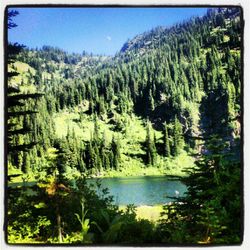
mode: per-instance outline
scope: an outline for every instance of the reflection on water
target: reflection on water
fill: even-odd
[[[108,188],[110,193],[110,194],[114,196],[114,203],[118,205],[122,205],[133,204],[137,206],[140,205],[147,205],[164,204],[174,200],[166,196],[174,197],[178,197],[183,196],[186,190],[186,186],[178,180],[172,180],[167,177],[149,176],[142,177],[136,177],[114,178],[107,178],[101,179],[102,188]],[[94,183],[96,182],[95,178],[87,181],[90,183]]]

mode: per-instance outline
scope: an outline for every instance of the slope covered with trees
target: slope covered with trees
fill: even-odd
[[[8,94],[7,98],[8,110],[7,116],[8,141],[7,163],[8,191],[8,242],[13,243],[27,242],[110,243],[231,243],[238,244],[241,240],[240,232],[241,226],[241,167],[240,160],[242,72],[241,59],[242,28],[240,7],[231,8],[209,9],[204,17],[192,19],[169,28],[161,27],[137,36],[123,45],[120,52],[113,57],[96,56],[84,52],[80,54],[70,54],[58,48],[46,46],[40,49],[27,49],[15,44],[8,44]],[[85,183],[85,177],[100,176],[148,175],[147,174],[175,175],[182,176],[188,188],[187,196],[178,200],[171,206],[166,206],[162,219],[157,225],[152,225],[149,221],[136,219],[133,207],[128,207],[126,212],[121,212],[111,202],[112,198],[107,196],[105,189],[101,199]],[[16,26],[11,19],[18,13],[13,12],[8,14],[9,28]],[[236,218],[237,222],[233,228],[232,218]]]

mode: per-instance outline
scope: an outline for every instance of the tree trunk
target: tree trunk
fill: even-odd
[[[62,243],[62,235],[61,220],[61,216],[60,215],[58,205],[56,210],[57,218],[57,223],[58,233],[58,237],[59,243]]]

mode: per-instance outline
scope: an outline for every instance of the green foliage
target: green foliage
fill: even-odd
[[[104,243],[113,243],[117,242],[118,234],[121,228],[121,227],[124,223],[123,218],[119,214],[115,216],[111,221],[110,216],[107,211],[103,210],[100,210],[100,212],[107,225],[108,230],[104,232],[101,228],[98,229],[102,232],[102,236]]]
[[[92,56],[86,53],[81,54],[70,54],[58,48],[45,46],[40,49],[26,49],[16,44],[8,44],[8,60],[7,114],[8,162],[8,237],[8,243],[46,243],[143,244],[147,243],[188,244],[237,244],[241,242],[240,234],[241,224],[240,162],[241,64],[241,33],[240,8],[209,9],[207,15],[167,28],[161,27],[145,33],[127,42],[115,57]],[[155,224],[142,217],[137,217],[135,206],[128,206],[126,210],[121,211],[112,204],[113,199],[99,182],[97,192],[87,186],[85,177],[98,176],[151,175],[181,175],[188,188],[186,197],[178,198],[176,203],[165,205],[161,224]],[[12,29],[16,26],[12,19],[19,13],[11,11],[8,17],[8,27]],[[84,197],[84,204],[78,205]]]
[[[8,242],[11,243],[35,243],[35,239],[41,232],[41,230],[43,230],[49,226],[50,226],[51,222],[48,220],[46,216],[37,216],[39,217],[35,220],[33,225],[26,222],[26,223],[19,224],[21,222],[17,221],[10,226],[8,226]],[[28,218],[32,214],[23,214],[22,217],[24,217]]]
[[[241,194],[239,189],[240,183],[240,171],[239,156],[235,148],[231,150],[225,142],[217,137],[212,137],[206,144],[208,153],[199,159],[196,164],[196,167],[191,170],[189,177],[185,177],[184,180],[188,187],[188,191],[185,197],[177,200],[179,203],[173,205],[174,208],[166,207],[165,214],[168,218],[163,220],[162,225],[162,232],[168,231],[168,236],[167,241],[176,242],[202,244],[216,243],[221,244],[236,244],[240,242],[240,218],[241,214],[240,201]],[[231,226],[233,222],[234,227]]]
[[[118,243],[123,244],[140,243],[151,242],[154,233],[153,224],[146,220],[140,220],[142,219],[136,220],[135,206],[128,205],[125,212],[117,215],[111,220],[110,216],[105,210],[101,210],[100,212],[103,218],[106,223],[107,230],[105,231],[98,227],[102,234],[102,238],[104,243],[112,244],[116,244]]]
[[[81,206],[82,210],[81,211],[81,215],[77,214],[77,213],[75,214],[81,226],[81,243],[90,243],[92,242],[90,238],[90,236],[88,232],[90,228],[90,220],[86,218],[86,217],[88,210],[84,211],[84,201],[81,201]]]

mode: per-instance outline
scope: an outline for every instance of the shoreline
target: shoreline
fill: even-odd
[[[133,175],[125,175],[119,174],[111,176],[107,175],[92,175],[85,178],[90,179],[92,178],[95,179],[115,178],[133,178],[150,177],[167,177],[173,179],[179,180],[187,175],[174,175],[164,174],[160,174],[156,173],[158,174],[149,174]]]
[[[136,218],[139,220],[148,220],[154,223],[158,223],[157,222],[160,218],[164,218],[161,215],[161,214],[164,210],[164,204],[158,204],[156,205],[140,205],[135,207]],[[125,212],[126,209],[126,205],[121,205],[120,207],[119,205],[119,210]]]
[[[163,175],[158,174],[156,175],[136,175],[126,176],[122,175],[118,176],[101,176],[99,175],[85,176],[86,180],[95,179],[106,179],[110,178],[114,179],[125,178],[129,179],[130,178],[136,178],[149,177],[153,177],[158,178],[156,177],[163,178],[168,178],[172,180],[181,180],[183,176],[173,175],[169,175],[161,174]],[[34,179],[29,179],[31,180],[24,181],[24,182],[20,180],[16,181],[8,181],[7,184],[8,186],[17,185],[17,184],[21,185],[21,183],[25,183],[27,186],[31,186],[38,182],[38,181]]]

